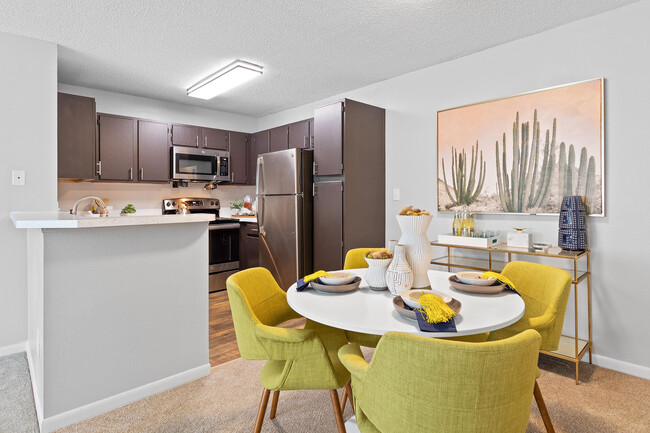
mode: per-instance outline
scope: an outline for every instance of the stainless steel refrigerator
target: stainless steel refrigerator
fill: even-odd
[[[268,269],[275,278],[281,288],[286,291],[292,284],[305,275],[313,272],[312,192],[313,184],[312,170],[313,152],[296,148],[259,155],[257,161],[257,182],[258,218],[260,246],[259,251],[259,265]]]

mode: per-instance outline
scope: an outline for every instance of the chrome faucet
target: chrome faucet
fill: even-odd
[[[100,205],[102,210],[106,208],[106,206],[102,199],[98,197],[94,196],[84,196],[77,200],[74,204],[72,209],[70,209],[70,214],[75,215],[77,215],[77,209],[79,204],[83,201],[89,199],[93,199],[97,201]]]

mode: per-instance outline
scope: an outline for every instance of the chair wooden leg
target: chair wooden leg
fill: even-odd
[[[344,412],[346,403],[348,398],[347,387],[343,389],[341,400],[341,411]]]
[[[346,433],[346,431],[340,405],[338,394],[336,389],[330,390],[330,395],[336,421],[338,433]]]
[[[534,387],[534,395],[538,408],[540,411],[547,433],[555,433],[554,427],[553,427],[551,419],[542,396],[541,392],[536,379]]]
[[[265,414],[268,403],[270,392],[268,389],[264,389],[262,394],[254,427],[254,433],[260,433],[264,419]]]
[[[351,382],[348,382],[345,387],[344,391],[346,395],[349,399],[350,405],[352,409],[353,413],[355,413],[354,403],[353,394],[351,386]],[[344,409],[344,404],[343,407]]]
[[[271,406],[270,417],[270,419],[274,419],[276,414],[277,407],[280,391],[273,391]]]

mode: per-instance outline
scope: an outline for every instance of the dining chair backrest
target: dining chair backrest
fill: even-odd
[[[525,303],[526,317],[537,317],[552,313],[555,317],[552,326],[542,329],[538,329],[542,337],[542,349],[549,350],[557,349],[561,335],[572,279],[570,274],[565,270],[546,265],[521,261],[515,261],[507,264],[501,274],[512,281]]]
[[[287,305],[286,294],[278,285],[269,271],[264,268],[258,267],[244,270],[230,276],[226,281],[228,296],[232,313],[234,326],[240,353],[244,359],[268,359],[267,352],[256,336],[256,324],[274,326],[298,315]]]
[[[449,433],[462,432],[524,432],[528,423],[534,384],[538,373],[537,364],[541,338],[535,330],[528,330],[513,337],[499,341],[482,343],[469,343],[422,337],[403,333],[387,333],[380,341],[365,374],[359,392],[355,389],[356,404],[363,414],[380,432],[424,432],[437,431]]]
[[[367,268],[368,264],[365,260],[365,256],[369,250],[373,248],[355,248],[357,249],[352,249],[347,252],[344,263],[344,269],[354,269]]]

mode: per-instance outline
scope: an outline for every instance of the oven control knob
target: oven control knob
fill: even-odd
[[[214,203],[216,202],[212,201],[209,203],[213,206],[216,204]]]
[[[175,202],[174,200],[172,203],[173,206],[176,206],[177,204],[176,200]]]
[[[170,207],[171,206],[171,202],[167,201],[165,204],[166,207]]]

